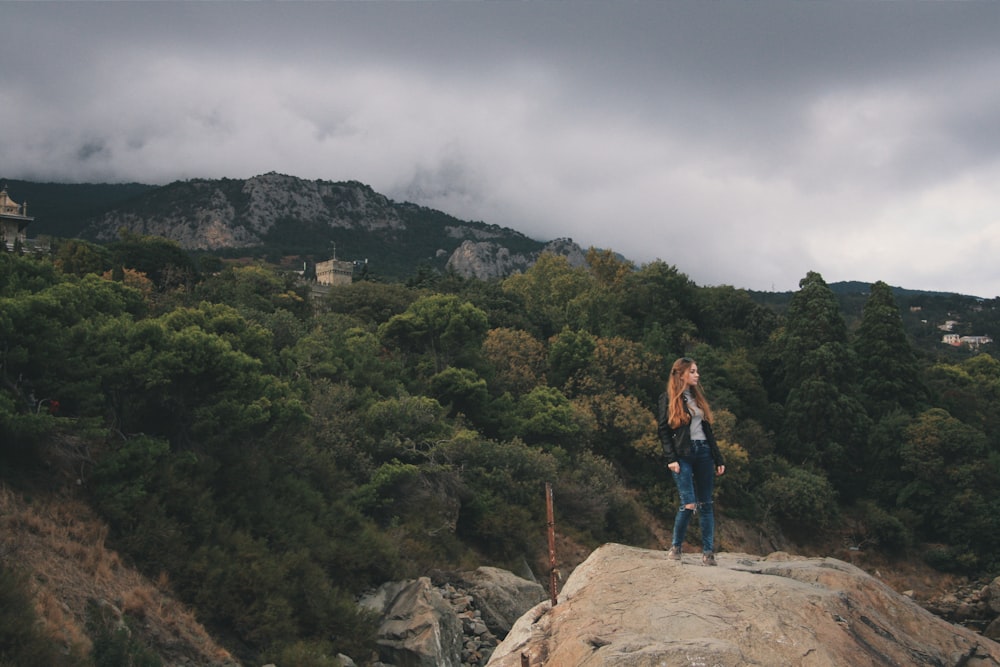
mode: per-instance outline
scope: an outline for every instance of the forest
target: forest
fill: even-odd
[[[247,664],[284,663],[311,650],[364,656],[374,642],[374,620],[356,607],[357,595],[385,581],[419,576],[431,569],[536,568],[545,546],[544,484],[552,483],[560,532],[590,548],[609,541],[651,546],[650,518],[670,523],[678,499],[660,456],[654,409],[671,362],[682,354],[697,359],[728,468],[718,485],[719,514],[777,528],[799,539],[843,534],[855,547],[923,559],[939,570],[976,577],[1000,574],[1000,363],[989,349],[962,352],[921,343],[904,323],[917,309],[902,309],[886,283],[873,283],[852,316],[820,274],[810,271],[780,309],[758,302],[747,291],[727,286],[702,287],[662,260],[638,266],[607,251],[590,250],[585,267],[571,267],[563,257],[543,254],[529,271],[490,283],[424,270],[401,282],[363,280],[314,297],[310,284],[261,263],[203,262],[163,238],[128,235],[109,246],[62,239],[44,256],[0,251],[0,484],[17,489],[76,488],[112,527],[108,543],[153,578],[163,575],[208,628]],[[0,594],[6,607],[17,591],[3,565]],[[996,300],[978,304],[980,318],[997,317]],[[50,654],[51,664],[95,664]]]

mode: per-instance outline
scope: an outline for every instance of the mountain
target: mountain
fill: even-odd
[[[425,266],[441,271],[452,270],[464,276],[486,279],[502,277],[528,268],[543,250],[565,255],[573,265],[583,264],[583,251],[568,238],[545,243],[508,228],[475,221],[464,221],[444,213],[410,203],[395,202],[362,183],[307,180],[274,172],[246,179],[191,179],[159,187],[135,185],[62,185],[7,181],[22,200],[32,196],[32,214],[37,218],[29,233],[80,238],[105,244],[118,240],[122,229],[134,234],[161,236],[176,241],[182,248],[226,256],[295,257],[319,262],[333,257],[350,260],[369,260],[372,272],[390,278],[404,278]]]

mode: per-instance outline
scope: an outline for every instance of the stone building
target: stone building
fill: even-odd
[[[13,250],[18,242],[23,246],[26,242],[26,228],[35,219],[27,215],[27,205],[14,202],[9,196],[5,184],[0,191],[0,239],[6,246],[7,250]]]
[[[316,263],[316,279],[318,284],[323,285],[348,285],[352,283],[353,279],[354,263],[350,261],[345,261],[333,259]]]

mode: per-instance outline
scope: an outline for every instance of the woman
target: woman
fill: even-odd
[[[700,387],[698,367],[694,360],[684,356],[673,363],[666,391],[659,399],[658,432],[664,454],[680,494],[680,504],[675,520],[671,547],[667,555],[674,560],[681,560],[683,543],[692,514],[699,510],[703,549],[702,564],[712,566],[716,565],[714,553],[714,518],[713,503],[714,477],[725,473],[725,465],[712,431],[712,411]]]

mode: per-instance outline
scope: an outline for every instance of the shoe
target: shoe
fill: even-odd
[[[667,558],[680,561],[682,558],[682,548],[675,546],[671,546],[667,553]]]
[[[705,552],[702,556],[702,564],[706,566],[716,566],[717,564],[714,553],[712,552]]]

